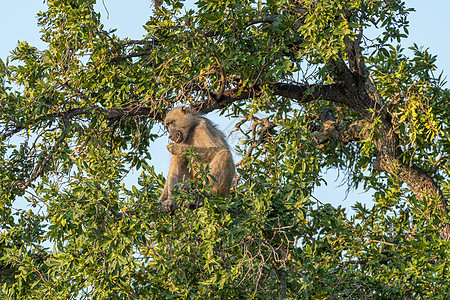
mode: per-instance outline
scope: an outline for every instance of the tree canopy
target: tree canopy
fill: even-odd
[[[450,126],[449,92],[441,75],[436,74],[436,56],[414,44],[404,50],[401,41],[408,36],[408,14],[413,10],[400,0],[198,0],[192,10],[179,0],[163,0],[144,26],[148,34],[141,40],[122,39],[103,26],[93,0],[47,0],[48,10],[37,14],[45,49],[21,41],[8,59],[0,60],[0,297],[8,299],[360,299],[401,299],[448,298],[450,294],[448,198],[450,194]],[[209,167],[202,168],[191,192],[179,191],[177,200],[181,205],[201,198],[205,206],[192,211],[181,206],[174,214],[163,213],[158,198],[164,184],[163,175],[156,173],[150,157],[156,140],[161,136],[161,123],[167,111],[176,106],[187,106],[200,113],[216,112],[236,121],[235,131],[225,133],[238,138],[235,160],[238,172],[230,198],[212,197],[209,186],[203,183]],[[324,203],[310,195],[324,182],[323,173],[330,168],[342,170],[349,187],[374,191],[372,208],[355,201],[351,211]],[[137,174],[133,187],[124,183],[131,174]]]

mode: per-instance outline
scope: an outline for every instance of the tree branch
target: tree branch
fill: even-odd
[[[12,184],[10,188],[11,191],[17,187],[18,189],[17,194],[21,194],[31,183],[41,175],[47,165],[47,164],[53,156],[55,152],[57,152],[61,145],[64,141],[66,137],[66,133],[64,132],[63,132],[58,139],[56,143],[53,147],[53,148],[48,151],[48,153],[41,153],[42,157],[40,161],[26,181],[17,181]]]
[[[369,136],[364,135],[364,129],[370,127],[365,120],[359,120],[347,126],[343,124],[336,121],[330,120],[326,120],[323,124],[319,131],[314,138],[318,145],[317,148],[319,149],[323,149],[325,145],[323,145],[329,141],[337,141],[345,144],[354,141],[360,141],[367,138]]]
[[[154,52],[152,51],[147,50],[147,51],[138,52],[134,52],[126,55],[120,55],[112,57],[110,61],[113,62],[120,60],[129,59],[127,58],[141,57],[148,56],[152,54]]]
[[[159,46],[158,40],[154,39],[151,39],[147,40],[126,40],[121,43],[126,46],[131,45],[142,45],[155,46]]]
[[[341,91],[339,84],[310,86],[287,83],[282,83],[276,82],[274,83],[268,83],[264,85],[266,87],[275,95],[297,100],[299,104],[303,104],[318,100],[323,100],[330,101],[335,103],[344,104],[347,102]],[[221,109],[236,101],[245,100],[261,96],[263,92],[262,85],[255,85],[243,88],[238,87],[224,91],[222,97],[218,100],[216,94],[212,93],[210,98],[191,104],[191,109],[204,114],[208,113],[214,110]]]
[[[247,24],[246,27],[247,27],[258,24],[265,23],[273,23],[279,19],[280,17],[281,19],[281,15],[269,14],[262,14],[256,17]]]
[[[23,130],[28,128],[31,126],[37,126],[39,123],[53,119],[61,119],[64,124],[67,124],[67,122],[75,117],[92,113],[92,109],[86,108],[75,108],[63,112],[53,113],[41,116],[28,122],[24,125],[18,125],[1,135],[5,138],[9,138]],[[105,113],[105,117],[111,122],[116,121],[122,119],[136,117],[146,117],[151,118],[158,121],[162,121],[163,118],[161,113],[157,111],[153,108],[143,107],[135,108],[115,108],[107,109]]]

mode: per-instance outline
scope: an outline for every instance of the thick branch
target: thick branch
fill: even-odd
[[[277,83],[267,83],[266,86],[274,95],[296,100],[301,104],[303,104],[318,100],[324,100],[334,102],[334,103],[345,104],[346,100],[344,96],[341,92],[340,86],[336,84],[332,85],[310,86],[287,83]],[[224,91],[220,99],[213,93],[211,93],[211,97],[202,101],[196,102],[191,105],[192,109],[204,114],[215,110],[224,108],[236,101],[245,100],[261,96],[263,92],[262,86],[257,85],[243,88],[238,87]]]
[[[441,188],[433,178],[425,171],[416,165],[404,163],[398,156],[393,155],[390,153],[383,152],[378,155],[377,159],[374,160],[373,165],[374,169],[387,172],[407,184],[411,191],[415,194],[416,198],[420,200],[424,199],[432,203],[436,200],[438,204],[437,208],[443,212],[439,231],[442,238],[448,240],[450,239],[450,226],[447,221],[446,216],[449,211],[447,202],[443,195]]]

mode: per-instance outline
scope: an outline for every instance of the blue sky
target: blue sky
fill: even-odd
[[[403,43],[406,48],[414,43],[429,49],[432,54],[438,55],[437,67],[447,75],[450,75],[450,19],[447,15],[450,11],[450,0],[406,0],[407,5],[416,9],[410,16],[410,38]],[[2,7],[0,11],[0,26],[2,30],[0,34],[0,57],[3,61],[16,46],[18,41],[27,41],[32,45],[42,49],[46,46],[40,40],[40,35],[36,17],[37,11],[46,10],[46,4],[41,0],[3,0]],[[102,21],[106,29],[117,29],[116,34],[123,38],[141,39],[145,33],[143,26],[152,13],[152,0],[102,0],[95,5],[102,16]],[[338,183],[332,182],[336,178],[337,172],[332,171],[326,176],[329,182],[328,187],[322,187],[316,191],[315,196],[324,201],[339,205],[344,198],[346,186],[337,188]],[[166,173],[169,160],[169,156],[165,148],[167,138],[160,138],[154,146],[154,149],[160,149],[156,166],[156,171]],[[234,123],[224,119],[214,119],[220,128],[228,134]],[[359,194],[356,198],[360,201],[367,197]],[[352,199],[347,205],[352,205],[356,199]],[[186,1],[193,3],[194,1]]]

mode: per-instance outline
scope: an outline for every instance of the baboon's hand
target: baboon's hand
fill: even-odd
[[[167,147],[168,151],[173,155],[182,155],[185,150],[186,146],[177,144],[175,143],[170,143]]]
[[[173,148],[176,148],[176,144],[175,143],[171,143],[167,145],[167,148],[169,152],[173,155],[177,155],[177,154],[173,153],[177,151]]]

